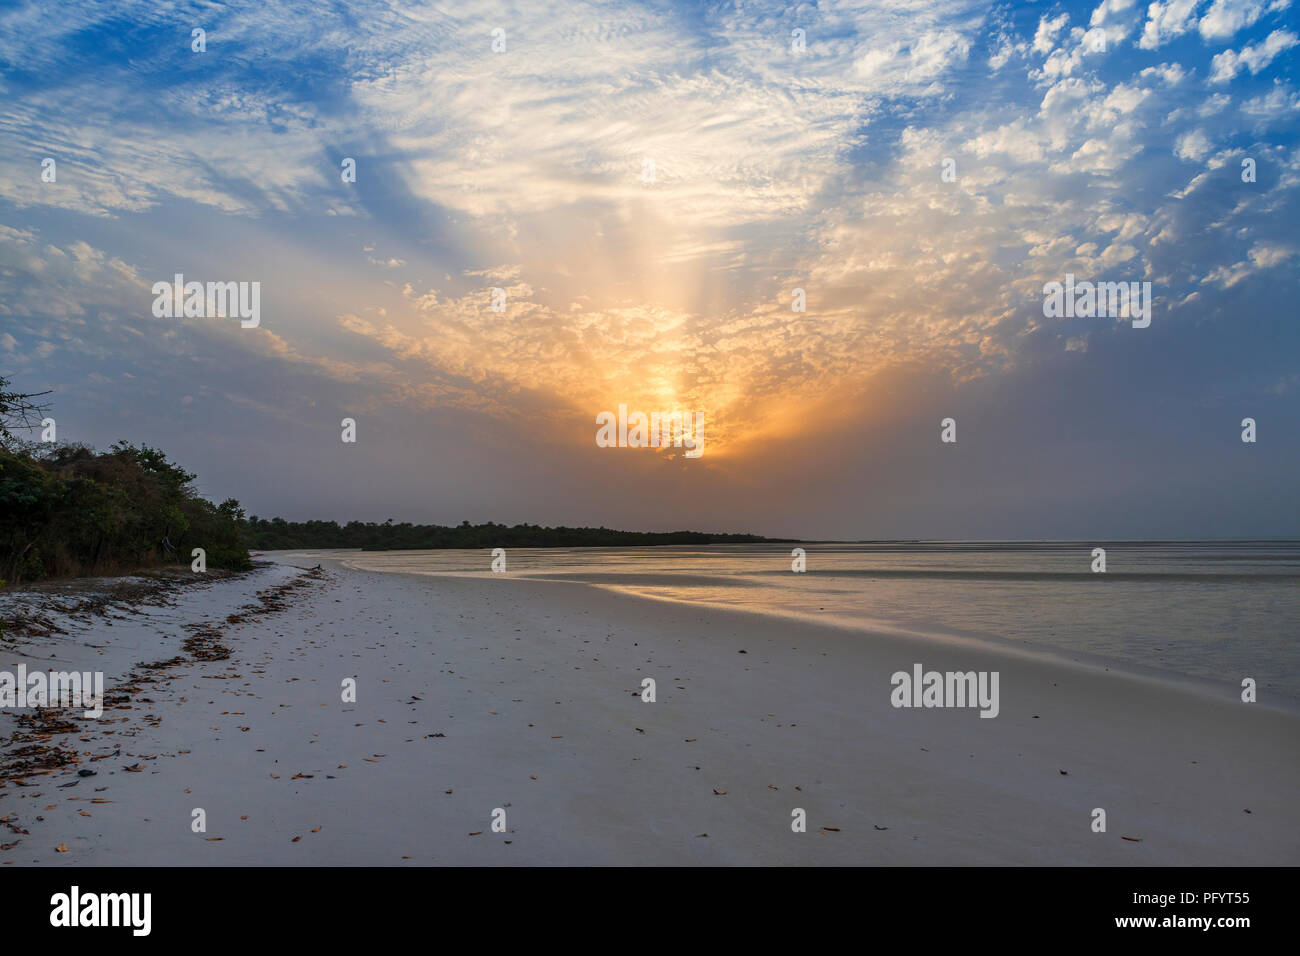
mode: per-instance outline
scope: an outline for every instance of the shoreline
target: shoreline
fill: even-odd
[[[415,579],[427,578],[507,581],[578,586],[617,595],[633,600],[705,609],[725,615],[732,614],[758,618],[786,620],[794,626],[806,626],[842,636],[868,637],[875,635],[935,644],[944,647],[971,647],[1068,668],[1072,667],[1148,682],[1217,700],[1240,701],[1241,686],[1226,679],[1222,681],[1084,651],[1029,645],[992,634],[963,631],[956,628],[923,630],[900,624],[873,623],[869,625],[848,618],[831,616],[821,617],[794,610],[753,609],[734,604],[696,600],[685,600],[582,579],[581,575],[568,576],[534,573],[498,575],[481,571],[382,571],[354,566],[343,555],[365,552],[342,550],[261,552],[282,561],[325,562],[349,572],[406,576]],[[1300,697],[1291,696],[1266,684],[1259,685],[1269,691],[1254,706],[1300,717]]]
[[[1295,865],[1299,860],[1300,721],[1286,712],[1202,696],[1140,677],[1018,657],[989,647],[942,646],[882,633],[847,642],[838,630],[749,612],[661,601],[645,606],[609,589],[554,588],[555,581],[461,579],[331,568],[281,607],[222,626],[229,659],[192,661],[134,697],[113,726],[84,723],[70,739],[97,774],[66,790],[74,769],[0,786],[0,814],[29,832],[0,856],[2,864],[173,865]],[[243,577],[180,593],[172,607],[147,609],[81,628],[57,646],[60,658],[138,659],[160,646],[173,654],[186,625],[218,624],[240,614],[255,593],[299,578],[288,552]],[[1001,671],[1001,708],[995,720],[966,709],[893,708],[887,676],[919,662],[927,668]],[[1108,832],[1091,832],[1092,810],[1106,809]],[[356,703],[340,700],[340,682],[357,679]],[[807,833],[791,832],[792,810],[806,810]],[[640,700],[643,678],[657,680],[657,701]],[[493,810],[505,812],[508,833],[491,832]],[[207,831],[192,832],[191,814],[204,809]],[[112,743],[122,755],[89,763]]]

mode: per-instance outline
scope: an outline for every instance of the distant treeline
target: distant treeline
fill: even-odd
[[[621,531],[604,528],[545,527],[523,524],[508,526],[491,522],[472,526],[467,520],[458,526],[420,525],[353,521],[341,526],[333,521],[288,522],[280,518],[266,519],[253,516],[242,522],[248,547],[260,550],[335,548],[355,548],[365,550],[431,550],[435,549],[526,548],[683,545],[732,543],[780,542],[787,539],[771,539],[749,534],[718,534],[688,531],[654,533]]]
[[[32,428],[46,409],[31,400],[39,396],[9,392],[7,381],[0,376],[0,581],[13,583],[51,577],[118,574],[170,563],[190,564],[192,548],[203,547],[208,568],[246,569],[251,566],[239,524],[244,515],[233,498],[217,506],[198,495],[191,484],[194,478],[156,449],[120,442],[102,453],[77,444],[34,443],[17,438],[10,430]]]
[[[157,449],[120,442],[102,453],[78,444],[26,441],[12,431],[37,429],[48,407],[34,400],[42,395],[11,392],[7,380],[0,376],[0,583],[88,575],[114,575],[166,564],[190,564],[192,548],[204,548],[207,568],[245,569],[251,567],[248,549],[266,550],[344,548],[383,550],[693,545],[787,541],[748,534],[719,534],[689,531],[654,533],[585,528],[463,523],[455,527],[432,525],[320,521],[293,522],[246,516],[234,498],[217,505],[201,497],[191,484],[195,478]]]

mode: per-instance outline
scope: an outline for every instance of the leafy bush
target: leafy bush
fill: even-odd
[[[189,563],[192,547],[205,548],[208,567],[238,569],[251,567],[239,526],[244,514],[232,499],[217,507],[199,496],[191,484],[195,476],[183,470],[158,449],[120,442],[104,453],[76,444],[38,445],[16,439],[7,428],[26,427],[11,420],[16,399],[26,398],[6,391],[7,382],[0,377],[0,576],[14,582],[50,577],[118,573],[173,562]]]

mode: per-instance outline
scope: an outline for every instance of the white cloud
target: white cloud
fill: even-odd
[[[1009,36],[1002,34],[999,38],[998,49],[989,57],[988,64],[991,71],[996,73],[1014,56],[1023,56],[1029,48],[1025,42],[1016,42]]]
[[[1253,74],[1257,74],[1263,69],[1280,53],[1297,45],[1298,39],[1296,34],[1283,30],[1272,31],[1261,43],[1253,46],[1248,45],[1241,48],[1240,52],[1227,50],[1213,57],[1210,82],[1218,84],[1230,81],[1245,67]]]
[[[1027,128],[1027,120],[1023,116],[1012,122],[985,132],[963,143],[962,149],[973,153],[981,159],[999,153],[1004,154],[1022,164],[1040,162],[1043,158],[1043,151],[1035,133]]]
[[[1068,14],[1063,13],[1054,18],[1049,18],[1045,15],[1041,17],[1032,43],[1033,49],[1037,52],[1045,55],[1050,53],[1055,46],[1057,37],[1069,21]]]
[[[1212,149],[1212,143],[1203,129],[1195,129],[1180,136],[1175,140],[1174,153],[1181,160],[1201,163]]]
[[[1199,32],[1205,39],[1222,39],[1233,35],[1240,30],[1253,25],[1264,13],[1286,9],[1289,5],[1289,0],[1279,0],[1269,3],[1264,0],[1215,0],[1198,23]]]
[[[1137,0],[1104,0],[1092,12],[1089,22],[1092,27],[1101,26],[1109,21],[1117,18],[1113,15],[1117,15],[1136,6]]]
[[[1149,78],[1154,77],[1159,79],[1167,86],[1178,86],[1183,80],[1188,75],[1178,63],[1163,63],[1157,66],[1144,68],[1139,75],[1143,78]]]
[[[1266,120],[1276,120],[1288,113],[1300,110],[1300,92],[1280,84],[1275,86],[1266,94],[1254,97],[1243,102],[1240,108],[1243,114]]]
[[[1201,280],[1202,284],[1217,284],[1224,288],[1230,288],[1254,273],[1277,266],[1295,255],[1296,250],[1288,246],[1272,243],[1257,243],[1248,251],[1248,260],[1243,260],[1229,266],[1222,266],[1214,269]]]
[[[1231,103],[1232,99],[1230,95],[1222,93],[1216,93],[1206,99],[1197,110],[1197,115],[1203,118],[1219,113],[1226,109]]]
[[[1195,11],[1199,0],[1168,0],[1164,2],[1157,1],[1150,4],[1147,13],[1148,18],[1138,44],[1140,48],[1152,50],[1177,37],[1191,30],[1196,23]]]
[[[337,307],[339,338],[393,361],[422,362],[462,381],[585,399],[652,381],[656,400],[763,400],[905,357],[936,355],[967,370],[1009,360],[1023,327],[1009,321],[1034,285],[1077,264],[1146,274],[1170,247],[1194,242],[1205,219],[1214,147],[1248,133],[1267,143],[1270,119],[1291,117],[1298,96],[1285,82],[1241,106],[1183,83],[1195,68],[1129,49],[1111,51],[1104,74],[1087,57],[1087,32],[1063,14],[1039,19],[1033,37],[1012,34],[973,0],[913,0],[791,8],[723,4],[701,30],[664,8],[539,2],[519,8],[507,55],[492,55],[486,39],[497,7],[468,0],[455,10],[391,5],[381,28],[356,34],[338,74],[343,116],[223,81],[184,87],[138,127],[106,110],[98,121],[46,97],[37,104],[42,136],[84,131],[65,148],[74,159],[64,194],[33,188],[39,169],[18,149],[0,149],[2,190],[101,214],[122,214],[180,196],[238,215],[331,208],[369,215],[337,175],[343,137],[354,135],[388,163],[381,188],[375,162],[356,151],[366,189],[443,209],[446,245],[467,253],[449,262],[387,234],[382,215],[358,227],[367,243],[354,261],[358,300]],[[149,299],[95,250],[67,243],[47,251],[35,234],[0,225],[0,307],[77,315],[87,299],[79,283],[107,278],[144,311]],[[1088,22],[1111,40],[1145,23],[1147,50],[1194,28],[1196,4],[1103,0]],[[324,344],[319,325],[284,320],[258,338],[283,359],[355,377],[356,368],[305,356]],[[1212,227],[1232,236],[1258,225],[1256,200],[1273,202],[1300,171],[1274,162],[1280,176],[1214,216]],[[1235,265],[1219,265],[1220,250],[1188,254],[1183,284],[1283,261],[1274,246],[1261,245]],[[989,33],[998,38],[988,66],[1002,75],[977,90],[952,81]],[[0,99],[0,146],[26,142],[24,102]],[[1232,54],[1236,70],[1267,67],[1266,41]],[[794,316],[783,298],[795,284],[810,289],[810,316]],[[794,19],[808,30],[808,50],[793,57],[787,40]],[[508,290],[508,315],[491,314],[487,289]],[[14,273],[30,277],[44,301],[4,284]],[[958,181],[940,181],[939,163],[954,156]],[[656,182],[640,181],[645,157],[656,161]],[[409,277],[368,268],[416,264]],[[189,131],[198,117],[209,117],[213,129]]]
[[[889,92],[900,92],[905,89],[920,90],[955,65],[965,62],[970,50],[970,40],[953,29],[925,32],[907,45],[897,41],[886,46],[869,48],[854,64],[857,77]]]

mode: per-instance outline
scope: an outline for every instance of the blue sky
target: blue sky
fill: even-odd
[[[1300,334],[1295,303],[1300,252],[1300,92],[1295,75],[1300,28],[1289,0],[1013,4],[929,1],[881,4],[459,3],[24,3],[0,9],[0,369],[25,390],[53,389],[60,438],[102,446],[120,438],[157,444],[198,474],[203,491],[263,515],[454,522],[464,519],[660,528],[689,527],[822,537],[1082,537],[1300,536]],[[595,447],[595,414],[618,407],[705,412],[705,455]],[[262,282],[262,323],[153,317],[151,285],[180,272],[190,279]],[[1042,286],[1069,274],[1096,281],[1151,282],[1152,323],[1044,317]],[[957,444],[939,443],[941,418],[958,420]],[[358,420],[357,444],[339,442],[341,418]],[[1258,442],[1240,442],[1242,418],[1257,419]],[[506,312],[491,311],[491,289],[507,291]],[[356,182],[341,180],[343,158],[356,159]],[[791,311],[793,289],[805,289],[807,312]],[[41,181],[45,157],[56,160],[57,181]]]

